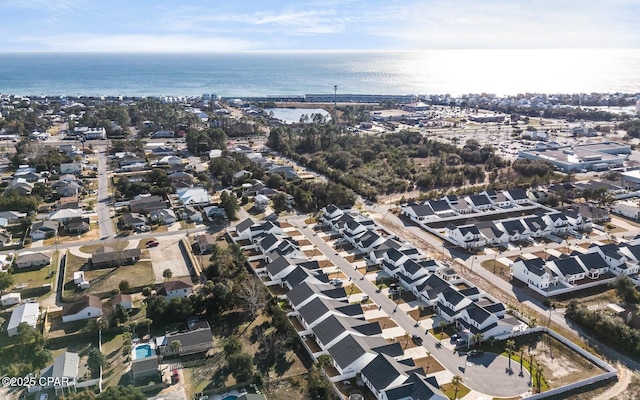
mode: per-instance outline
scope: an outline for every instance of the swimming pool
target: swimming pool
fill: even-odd
[[[137,345],[134,350],[134,359],[140,359],[152,356],[153,354],[152,349],[150,344],[143,344],[141,345]]]
[[[239,396],[231,395],[226,397],[222,400],[236,400],[238,397]]]

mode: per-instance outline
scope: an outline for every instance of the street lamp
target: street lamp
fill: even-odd
[[[334,85],[334,112],[336,112],[337,104],[337,90],[338,86],[336,85]],[[337,118],[337,115],[336,116]]]

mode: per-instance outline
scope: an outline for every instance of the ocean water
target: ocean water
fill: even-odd
[[[441,50],[409,52],[268,53],[203,54],[26,54],[0,54],[0,93],[24,95],[119,95],[140,96],[216,94],[222,96],[249,96],[327,94],[333,93],[335,84],[339,94],[445,94],[490,93],[505,95],[529,92],[544,93],[616,93],[640,93],[640,49],[582,49],[556,50]]]

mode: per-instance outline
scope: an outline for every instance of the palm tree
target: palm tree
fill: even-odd
[[[482,340],[483,342],[484,337],[482,333],[477,333],[472,335],[472,339],[476,347],[477,347],[481,346]]]
[[[458,376],[460,375],[454,375],[451,382],[455,389],[455,391],[453,399],[455,399],[457,398],[457,394],[459,389],[459,385],[462,381],[462,377]]]
[[[405,349],[406,349],[408,345],[409,339],[410,336],[408,332],[405,332],[404,336],[405,340]]]
[[[542,366],[540,365],[537,366],[536,375],[536,383],[538,394],[541,390],[541,382],[544,370]]]
[[[426,375],[428,375],[429,367],[430,367],[429,358],[431,355],[431,354],[427,349],[426,354],[427,361],[426,370]]]
[[[439,324],[441,329],[440,336],[440,340],[442,340],[442,338],[445,328],[447,324],[444,320],[441,320]]]
[[[509,371],[511,371],[511,355],[512,353],[515,349],[515,341],[513,340],[507,340],[506,343],[506,349],[508,353],[509,361]]]
[[[182,345],[180,341],[179,340],[175,340],[170,343],[170,349],[175,353],[179,356],[181,354],[179,354],[182,347]]]

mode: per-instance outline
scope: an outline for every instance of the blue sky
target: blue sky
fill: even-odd
[[[0,52],[196,52],[364,50],[404,50],[494,48],[640,48],[640,0],[384,0],[273,0],[251,1],[236,0],[218,1],[116,0],[0,0]]]

